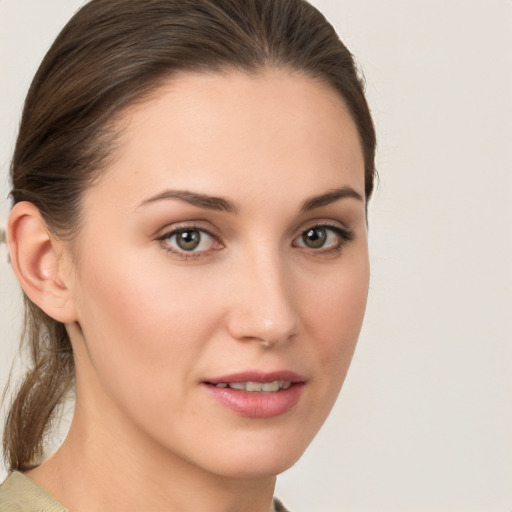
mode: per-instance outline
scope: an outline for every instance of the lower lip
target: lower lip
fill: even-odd
[[[242,416],[254,418],[268,418],[282,415],[288,411],[298,403],[303,387],[303,383],[294,383],[290,388],[271,393],[259,392],[249,392],[241,390],[236,390],[229,388],[220,388],[213,385],[204,384],[204,386],[212,396],[225,406]]]

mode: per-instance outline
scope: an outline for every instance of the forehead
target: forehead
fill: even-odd
[[[268,193],[280,197],[293,186],[296,194],[305,196],[348,184],[364,195],[364,172],[363,155],[356,127],[341,96],[329,85],[301,74],[280,70],[268,70],[255,75],[238,72],[214,73],[185,73],[171,79],[153,92],[150,98],[126,111],[119,121],[120,134],[115,162],[107,169],[103,182],[132,207],[143,197],[156,193],[164,187],[189,189],[210,194],[227,195]]]

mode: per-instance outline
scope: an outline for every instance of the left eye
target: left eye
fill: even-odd
[[[195,228],[184,228],[173,231],[161,239],[168,245],[170,250],[177,252],[197,252],[208,251],[215,244],[215,239],[208,233],[206,231]]]
[[[350,233],[341,227],[335,226],[314,226],[304,231],[301,235],[294,240],[294,245],[311,249],[321,249],[325,250],[338,248],[342,246],[344,242],[350,240]]]

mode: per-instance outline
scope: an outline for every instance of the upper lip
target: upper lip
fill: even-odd
[[[249,382],[268,383],[278,381],[289,381],[293,383],[300,383],[305,382],[306,378],[295,372],[287,370],[282,370],[280,371],[267,372],[257,371],[245,371],[217,377],[206,379],[203,381],[211,384],[244,382]]]

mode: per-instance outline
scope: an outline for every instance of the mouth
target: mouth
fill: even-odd
[[[283,414],[291,409],[299,402],[306,380],[305,378],[293,372],[284,371],[270,373],[252,372],[245,372],[206,380],[202,382],[212,397],[229,409],[242,416],[257,418],[267,418]]]
[[[226,388],[253,393],[273,393],[288,389],[292,386],[292,381],[278,380],[275,381],[262,383],[253,381],[243,382],[222,382],[214,384],[210,383],[205,383],[208,384],[213,385],[217,388]]]

